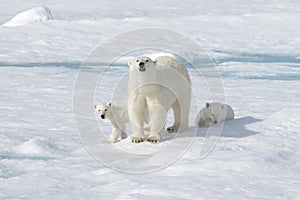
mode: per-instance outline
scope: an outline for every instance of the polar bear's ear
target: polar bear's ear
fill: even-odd
[[[222,105],[221,107],[222,111],[224,109],[224,105]]]
[[[109,102],[108,105],[109,106],[111,107],[111,102]]]
[[[208,108],[210,104],[207,102],[206,105],[207,109]]]
[[[133,60],[129,60],[131,61],[128,61],[128,65],[131,69],[133,66],[134,61]]]
[[[94,109],[96,109],[97,105],[98,104],[94,104]]]

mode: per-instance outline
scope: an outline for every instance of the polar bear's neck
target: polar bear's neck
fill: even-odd
[[[129,76],[131,76],[129,80],[130,80],[130,84],[129,87],[131,92],[133,92],[136,90],[140,93],[147,96],[149,94],[156,92],[158,84],[157,84],[159,79],[158,75],[156,71],[152,71],[151,73],[147,73],[147,71],[145,72],[134,72]]]
[[[136,82],[136,86],[142,86],[150,84],[157,83],[158,79],[157,72],[155,71],[150,72],[152,73],[148,73],[147,71],[145,72],[135,72],[133,75],[132,73],[133,77],[132,76],[131,81],[132,79],[133,78]]]

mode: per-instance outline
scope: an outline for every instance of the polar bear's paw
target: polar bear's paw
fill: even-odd
[[[198,126],[199,127],[206,127],[210,126],[211,122],[211,120],[209,119],[203,119],[205,120],[200,120],[196,123]]]
[[[168,127],[167,130],[169,133],[173,133],[178,132],[178,128],[175,126],[170,126],[172,127]]]
[[[116,143],[118,140],[114,138],[109,138],[107,141],[111,143]]]
[[[140,136],[132,136],[131,139],[132,139],[132,143],[140,143],[145,141],[145,138]]]
[[[155,134],[155,135],[148,137],[147,140],[149,142],[156,143],[161,139],[159,134]]]

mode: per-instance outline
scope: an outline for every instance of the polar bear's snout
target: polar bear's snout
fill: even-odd
[[[144,72],[146,70],[145,65],[145,63],[144,62],[140,62],[139,65],[139,71]]]
[[[218,122],[214,114],[211,114],[211,121],[215,124],[219,123]]]
[[[103,119],[105,119],[105,115],[103,114],[99,116]]]

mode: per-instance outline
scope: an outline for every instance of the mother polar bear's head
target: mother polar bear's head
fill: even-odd
[[[154,71],[155,71],[155,63],[157,62],[152,60],[148,57],[142,56],[144,57],[139,57],[134,60],[130,60],[128,63],[129,69],[140,73],[148,74]]]

